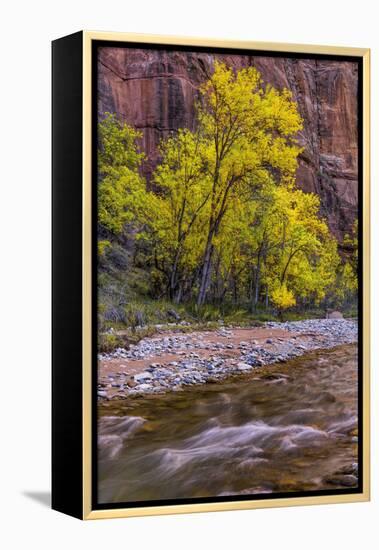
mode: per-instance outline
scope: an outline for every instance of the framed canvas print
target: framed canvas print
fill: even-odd
[[[81,32],[53,41],[53,509],[84,519],[361,501],[369,499],[369,49],[245,42],[93,32]]]

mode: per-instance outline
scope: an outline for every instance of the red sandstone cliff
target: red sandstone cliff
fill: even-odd
[[[220,59],[237,68],[252,64],[259,70],[264,80],[279,88],[286,87],[291,90],[304,120],[304,128],[298,138],[305,151],[300,155],[297,181],[302,190],[316,192],[321,198],[322,212],[327,218],[332,231],[341,240],[345,232],[349,230],[357,214],[358,188],[357,174],[358,166],[357,143],[357,92],[358,72],[356,63],[237,55],[216,55],[204,53],[122,48],[100,48],[98,64],[98,103],[99,113],[114,112],[143,132],[142,147],[149,158],[144,168],[145,174],[149,177],[158,159],[157,145],[162,137],[181,127],[193,127],[195,114],[194,103],[198,93],[198,87],[211,72],[215,59]]]

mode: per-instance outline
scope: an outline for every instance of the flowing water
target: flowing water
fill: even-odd
[[[357,349],[354,344],[327,351],[314,353],[279,366],[275,365],[226,383],[194,387],[186,391],[130,401],[110,402],[99,409],[99,435],[98,492],[99,502],[109,503],[244,494],[254,494],[338,488],[327,483],[325,477],[330,476],[340,469],[357,462]]]

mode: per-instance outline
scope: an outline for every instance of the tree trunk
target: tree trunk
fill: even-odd
[[[233,297],[234,305],[237,305],[238,303],[238,288],[237,277],[235,276],[233,276]]]
[[[170,276],[169,287],[169,297],[171,301],[173,301],[175,296],[177,285],[177,279],[178,267],[180,255],[180,247],[176,252],[175,257]]]
[[[174,299],[174,303],[176,304],[180,304],[182,298],[183,290],[183,286],[181,285],[179,285],[179,287]]]
[[[259,301],[260,281],[260,260],[257,265],[255,275],[254,302],[254,311],[256,311],[258,302]]]
[[[253,299],[254,281],[254,277],[253,272],[252,272],[249,278],[248,293],[249,301],[251,305],[251,311],[253,311],[252,307],[253,305]]]
[[[213,252],[213,242],[212,244],[213,237],[213,233],[210,232],[207,241],[206,249],[205,249],[203,265],[201,275],[201,279],[198,297],[197,301],[197,305],[200,306],[205,303],[206,294],[208,289],[211,267],[211,264]]]

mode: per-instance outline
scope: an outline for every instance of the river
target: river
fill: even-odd
[[[131,502],[135,501],[223,496],[347,488],[335,482],[332,486],[326,478],[358,461],[357,428],[358,400],[357,345],[344,345],[332,350],[315,352],[286,363],[255,370],[253,374],[217,384],[208,384],[175,393],[122,401],[110,401],[99,406],[98,463],[98,498],[100,503]]]

